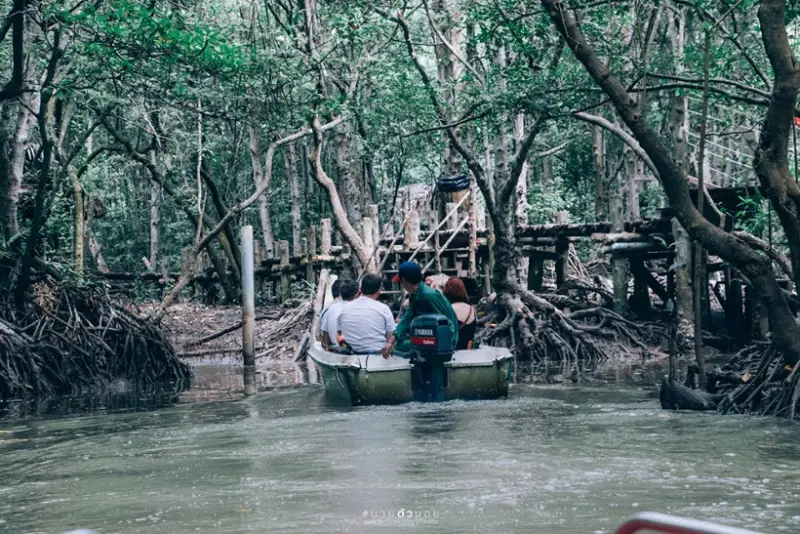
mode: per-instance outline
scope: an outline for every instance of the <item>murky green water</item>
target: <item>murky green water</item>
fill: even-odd
[[[636,511],[651,510],[720,521],[765,532],[800,532],[800,428],[771,419],[663,412],[643,388],[615,385],[592,386],[515,387],[509,400],[389,407],[339,408],[326,404],[318,387],[270,393],[245,400],[177,405],[158,410],[0,423],[0,530],[17,533],[56,533],[85,526],[104,533],[283,532],[393,532],[403,528],[398,511],[414,511],[407,532],[608,533]]]

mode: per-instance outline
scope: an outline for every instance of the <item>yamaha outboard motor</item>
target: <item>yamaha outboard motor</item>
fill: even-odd
[[[411,358],[415,371],[412,376],[412,384],[415,400],[437,402],[445,400],[445,392],[447,385],[447,377],[444,363],[451,360],[455,349],[448,319],[445,315],[435,314],[425,314],[417,317],[412,321],[410,341],[413,347]]]

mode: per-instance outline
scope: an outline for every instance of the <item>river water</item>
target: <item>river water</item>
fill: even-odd
[[[610,533],[623,521],[638,511],[657,511],[712,520],[765,532],[800,532],[800,428],[772,419],[693,413],[675,413],[660,411],[653,389],[624,381],[591,385],[514,385],[508,400],[354,408],[330,406],[318,386],[268,392],[250,398],[169,405],[157,409],[32,418],[0,423],[0,532],[57,534],[75,528],[91,528],[103,533],[387,532]]]

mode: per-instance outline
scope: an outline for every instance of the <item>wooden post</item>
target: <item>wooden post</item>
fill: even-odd
[[[408,218],[406,222],[404,240],[404,248],[407,250],[415,249],[419,242],[420,223],[418,211],[412,210],[408,212]]]
[[[321,254],[326,256],[331,254],[332,234],[331,219],[321,219]]]
[[[544,270],[544,259],[540,254],[532,253],[529,260],[528,281],[528,289],[536,292],[541,291],[543,282]]]
[[[619,314],[625,316],[628,310],[627,295],[628,282],[627,275],[627,263],[625,257],[618,252],[611,252],[611,259],[613,290],[614,297],[613,302],[614,311]],[[618,178],[615,178],[614,183],[610,184],[611,193],[609,196],[609,212],[612,232],[624,232],[623,202],[620,183]]]
[[[321,333],[319,328],[320,324],[319,320],[321,312],[324,306],[326,295],[329,290],[330,283],[330,277],[328,269],[323,268],[320,272],[319,282],[317,286],[317,291],[314,303],[314,313],[310,334],[313,340],[317,341],[321,341]]]
[[[756,314],[754,311],[754,301],[751,288],[748,286],[744,286],[744,323],[742,330],[746,335],[746,340],[749,341],[753,339],[755,330],[754,323],[754,319]]]
[[[312,257],[317,254],[317,234],[315,226],[309,226],[307,234],[307,245],[306,250],[308,255]]]
[[[367,250],[374,251],[375,247],[375,243],[373,221],[371,218],[367,217],[362,219],[362,233],[365,246]],[[369,265],[362,265],[361,267],[364,272],[369,272],[374,270],[375,265],[374,254],[371,254],[371,259],[369,261]]]
[[[282,240],[278,243],[280,275],[280,281],[279,302],[283,303],[284,302],[291,298],[291,280],[290,265],[289,242],[285,240]]]
[[[307,263],[306,268],[306,281],[310,284],[316,284],[316,279],[313,261],[316,254],[316,228],[313,226],[309,226],[305,243]]]
[[[647,274],[642,256],[630,256],[629,261],[634,280],[634,288],[632,298],[633,309],[636,313],[645,314],[650,311],[650,303]]]
[[[242,317],[244,379],[245,395],[251,395],[255,393],[255,359],[254,324],[255,320],[254,273],[253,227],[249,225],[243,227],[241,231],[241,238],[242,242],[241,249]]]
[[[558,240],[555,245],[555,250],[557,257],[555,264],[556,285],[559,289],[568,278],[568,266],[569,242],[565,240]],[[554,218],[554,224],[566,224],[566,212],[560,211],[555,213]]]
[[[560,288],[568,278],[568,259],[569,243],[561,240],[555,244],[555,249],[557,256],[555,263],[555,269],[556,287]]]

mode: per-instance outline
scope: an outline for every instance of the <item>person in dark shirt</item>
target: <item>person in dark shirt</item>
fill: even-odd
[[[447,316],[454,346],[458,343],[458,320],[451,304],[443,294],[425,285],[422,281],[422,274],[420,266],[414,262],[404,262],[400,266],[397,274],[394,278],[393,283],[400,283],[404,290],[409,293],[409,305],[392,336],[382,350],[384,358],[388,358],[392,351],[404,356],[411,351],[410,335],[410,325],[415,317],[425,314],[439,314]]]

